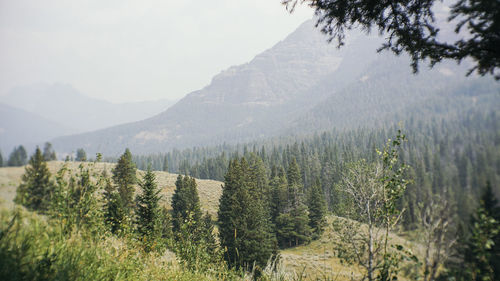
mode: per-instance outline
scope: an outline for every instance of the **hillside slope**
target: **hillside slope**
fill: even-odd
[[[21,182],[21,178],[24,173],[25,167],[4,167],[0,169],[0,205],[12,207],[16,189]],[[200,180],[196,180],[203,212],[207,211],[215,218],[220,195],[222,194],[221,182],[210,180]],[[162,191],[162,204],[170,208],[170,201],[175,189],[175,183],[177,175],[164,172],[159,172],[155,171],[157,182]],[[71,170],[76,171],[80,164],[89,165],[89,162],[72,162],[52,161],[48,163],[48,167],[51,173],[54,174],[65,165]],[[108,163],[96,163],[94,167],[95,171],[100,173],[105,169],[109,174],[116,164]],[[143,177],[144,171],[138,170],[137,175],[139,179]]]

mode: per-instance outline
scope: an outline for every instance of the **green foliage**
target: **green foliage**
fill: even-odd
[[[77,149],[75,161],[80,161],[84,162],[87,161],[87,156],[85,150],[82,148],[78,148],[80,149]]]
[[[488,182],[481,198],[480,203],[472,216],[471,221],[469,235],[465,237],[462,237],[462,241],[456,247],[459,254],[458,258],[458,262],[448,264],[448,271],[446,271],[439,277],[442,279],[454,277],[457,280],[498,280],[500,272],[499,263],[500,251],[500,247],[498,243],[500,240],[500,208],[498,205],[498,201],[493,193],[491,184]]]
[[[297,246],[309,242],[311,239],[312,230],[310,226],[309,213],[308,207],[304,203],[305,200],[303,190],[304,191],[301,173],[295,158],[293,158],[287,170],[288,186],[286,203],[282,210],[276,218],[276,234],[279,247],[286,247]]]
[[[111,232],[115,234],[119,234],[123,230],[126,219],[126,213],[124,208],[119,194],[113,186],[108,180],[107,184],[106,184],[104,196],[105,200],[105,212],[104,216],[105,218],[105,222]]]
[[[77,172],[72,171],[63,166],[58,172],[56,178],[56,186],[49,214],[53,217],[61,221],[61,225],[66,232],[70,232],[74,229],[78,230],[85,229],[96,236],[104,234],[105,217],[103,211],[103,204],[102,199],[96,195],[101,192],[106,179],[97,174],[93,168],[93,163],[87,165],[81,164]]]
[[[216,244],[213,234],[213,226],[210,217],[205,217],[203,222],[200,227],[200,222],[194,220],[193,213],[189,213],[185,221],[181,224],[176,236],[177,238],[174,244],[174,249],[182,265],[187,269],[194,272],[205,271],[211,268],[219,266],[224,267],[222,263],[221,254]]]
[[[310,189],[308,198],[309,220],[309,225],[314,233],[315,237],[319,237],[323,233],[324,227],[326,223],[326,219],[325,217],[327,212],[325,199],[321,191],[321,185],[318,178],[315,183]]]
[[[26,165],[27,159],[27,153],[25,149],[22,145],[21,145],[17,147],[13,149],[13,150],[9,156],[9,158],[7,162],[7,166],[21,166]]]
[[[49,171],[46,163],[38,146],[34,154],[30,159],[29,164],[25,169],[25,173],[22,177],[22,182],[17,190],[15,202],[24,206],[30,210],[34,210],[42,212],[46,212],[49,208],[54,190],[54,184],[51,179],[51,175]]]
[[[270,206],[271,220],[275,226],[276,230],[281,229],[277,225],[277,220],[280,214],[284,213],[286,208],[288,204],[288,184],[285,171],[282,166],[279,173],[275,174],[272,178],[270,182],[271,190],[271,199]]]
[[[57,157],[55,152],[52,147],[52,145],[50,142],[46,142],[44,146],[43,155],[45,161],[50,161],[57,160]]]
[[[407,138],[399,129],[395,140],[389,140],[384,149],[380,154],[382,159],[383,177],[380,179],[383,184],[383,207],[380,211],[382,212],[383,224],[385,231],[383,255],[384,259],[379,275],[378,280],[394,280],[397,276],[399,272],[399,264],[400,256],[396,253],[389,251],[388,247],[389,239],[389,234],[392,228],[399,222],[401,211],[397,206],[398,202],[402,197],[409,182],[405,177],[406,164],[401,162],[400,153],[400,147]]]
[[[161,236],[161,222],[162,215],[159,203],[161,196],[159,195],[160,191],[157,187],[155,175],[150,169],[148,169],[142,181],[139,185],[141,188],[141,194],[138,194],[136,198],[136,219],[137,231],[145,245],[145,249],[148,251],[152,249],[157,241]]]
[[[167,241],[171,239],[173,237],[172,228],[172,219],[169,211],[164,207],[161,208],[160,221],[160,234],[163,241]]]
[[[451,6],[451,19],[458,19],[459,21],[455,30],[458,33],[464,26],[471,35],[469,38],[464,38],[455,42],[455,52],[451,54],[452,58],[460,61],[469,57],[476,61],[476,65],[469,72],[476,70],[482,75],[489,74],[494,75],[500,64],[500,57],[496,48],[500,43],[500,32],[498,27],[500,26],[500,4],[496,1],[492,0],[488,1],[472,0],[459,0]],[[500,79],[500,75],[496,73],[496,79]]]
[[[0,280],[76,280],[114,280],[118,281],[125,280],[141,281],[158,280],[186,281],[197,280],[238,280],[237,274],[225,269],[223,265],[213,270],[198,273],[179,269],[169,261],[154,253],[146,254],[134,244],[128,246],[126,242],[108,238],[88,239],[89,235],[83,228],[80,232],[67,232],[61,228],[60,219],[48,220],[30,213],[20,212],[15,213],[2,211],[0,215]]]
[[[188,176],[179,175],[175,184],[176,188],[172,197],[172,204],[173,229],[174,233],[178,232],[183,224],[189,219],[192,220],[189,226],[194,228],[190,230],[193,232],[200,226],[202,215],[200,201],[197,190],[196,180]]]
[[[336,243],[340,258],[350,262],[354,261],[360,264],[366,271],[366,280],[397,280],[400,269],[400,262],[404,259],[402,246],[395,247],[399,251],[392,251],[389,236],[390,232],[399,221],[401,211],[397,205],[405,190],[408,182],[404,177],[405,165],[401,162],[399,149],[406,137],[399,132],[394,140],[389,140],[383,150],[378,152],[381,159],[372,164],[362,160],[348,164],[342,183],[344,191],[352,204],[349,208],[351,209],[351,220],[335,226],[340,235],[340,240]],[[355,220],[363,222],[364,226]]]
[[[136,169],[135,165],[132,161],[132,155],[127,148],[122,156],[121,156],[112,172],[113,175],[112,178],[114,182],[117,187],[118,192],[120,196],[121,202],[126,212],[127,216],[130,215],[131,211],[134,206],[133,202],[134,194],[134,186],[137,182],[136,175]]]
[[[228,262],[230,267],[250,269],[255,265],[259,271],[262,270],[273,252],[274,238],[271,227],[269,215],[261,199],[264,197],[260,194],[255,182],[250,181],[252,172],[244,157],[239,160],[236,159],[231,162],[225,178],[222,195],[220,201],[218,213],[219,231],[219,238],[221,246],[224,250],[224,258]]]
[[[300,169],[296,160],[294,156],[288,168],[287,173],[287,178],[289,186],[297,187],[302,186],[302,178],[301,174]]]
[[[431,66],[443,59],[452,59],[459,62],[467,58],[471,58],[476,62],[471,71],[477,70],[480,75],[489,74],[493,75],[500,65],[500,56],[496,48],[499,44],[500,4],[496,1],[463,0],[457,1],[452,5],[448,19],[450,25],[455,24],[455,32],[459,35],[460,39],[452,43],[443,40],[439,36],[440,29],[434,16],[435,0],[427,0],[414,3],[401,1],[391,2],[374,2],[367,0],[352,2],[344,0],[317,1],[311,0],[281,0],[292,10],[298,2],[305,2],[316,10],[318,17],[317,25],[321,26],[321,31],[329,35],[331,40],[336,39],[340,48],[344,44],[346,31],[358,27],[370,31],[373,27],[377,28],[379,33],[387,35],[385,43],[381,46],[380,50],[388,49],[397,55],[406,52],[411,56],[413,69],[417,71],[419,62],[429,59]],[[468,32],[472,35],[467,37],[460,33],[461,27],[466,27]],[[457,23],[451,23],[453,19],[458,19]]]
[[[1,151],[0,152],[0,167],[3,167],[4,166],[4,162],[3,157]]]
[[[499,235],[500,229],[499,222],[489,215],[484,208],[484,202],[481,207],[476,211],[473,223],[472,225],[471,236],[468,242],[468,246],[465,260],[470,271],[472,280],[495,280],[495,276],[499,273],[494,272],[491,262],[491,258],[492,254],[491,251],[494,245],[495,236]]]
[[[164,158],[162,169],[162,171],[167,172],[169,171],[168,162],[168,158],[166,155]]]

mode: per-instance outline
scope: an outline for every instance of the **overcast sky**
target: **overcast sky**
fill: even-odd
[[[250,60],[257,54],[269,48],[282,39],[304,21],[312,17],[313,11],[305,5],[292,14],[288,13],[278,0],[105,0],[70,1],[66,0],[0,0],[0,95],[7,93],[12,87],[40,83],[68,83],[86,95],[116,102],[148,100],[164,98],[175,99],[207,85],[213,76],[232,65],[242,64]]]

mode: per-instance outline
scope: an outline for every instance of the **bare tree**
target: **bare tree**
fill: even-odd
[[[350,163],[343,175],[343,184],[344,190],[352,204],[349,214],[350,219],[342,220],[336,225],[336,229],[340,235],[337,250],[341,258],[348,261],[354,261],[365,269],[366,273],[363,279],[374,280],[374,274],[376,270],[380,268],[383,263],[383,255],[381,254],[385,243],[384,229],[380,227],[383,222],[383,218],[380,213],[384,203],[384,186],[380,179],[383,174],[382,164],[368,164],[363,160],[354,163]]]
[[[352,208],[348,214],[350,219],[336,225],[340,237],[336,247],[340,257],[347,261],[355,261],[367,270],[363,279],[374,280],[376,272],[378,280],[393,280],[397,277],[399,270],[399,262],[403,259],[401,254],[412,255],[409,251],[405,251],[401,245],[394,245],[399,253],[389,250],[390,231],[395,227],[400,220],[403,211],[398,209],[396,205],[404,192],[408,182],[403,176],[406,166],[399,162],[399,155],[398,148],[406,138],[399,130],[397,137],[393,140],[389,140],[383,150],[378,152],[381,158],[374,163],[370,164],[363,160],[348,164],[342,178],[342,186]]]
[[[452,248],[457,240],[455,234],[452,217],[451,205],[445,198],[434,194],[425,204],[422,203],[418,205],[418,209],[420,216],[420,223],[423,233],[423,240],[425,246],[424,269],[424,281],[431,281],[435,280],[437,271],[440,265],[444,264],[451,254]]]

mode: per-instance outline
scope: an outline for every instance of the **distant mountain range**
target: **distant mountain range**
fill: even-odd
[[[430,70],[423,64],[418,75],[412,74],[409,59],[403,56],[399,57],[386,53],[377,54],[375,50],[380,46],[382,39],[360,33],[350,33],[346,46],[340,49],[326,42],[326,38],[315,29],[312,20],[303,24],[293,33],[270,49],[258,55],[249,63],[232,67],[214,77],[211,84],[200,90],[191,93],[170,108],[153,117],[144,120],[87,133],[58,138],[53,141],[55,148],[63,152],[69,152],[81,147],[91,154],[98,152],[111,156],[119,155],[127,146],[135,153],[150,153],[188,147],[240,142],[293,133],[304,133],[335,128],[348,128],[379,125],[399,121],[410,113],[421,114],[423,119],[435,116],[452,116],[472,106],[483,106],[487,109],[498,109],[500,104],[498,96],[500,84],[489,78],[465,77],[468,64],[457,65],[450,63],[443,63]]]
[[[113,103],[88,97],[78,91],[68,84],[34,84],[27,86],[14,88],[6,95],[0,97],[0,114],[2,121],[0,121],[0,147],[5,153],[14,146],[20,144],[31,145],[63,135],[73,134],[96,130],[124,123],[145,119],[161,112],[168,108],[175,101],[165,100],[125,103]]]
[[[47,119],[40,116],[21,109],[16,108],[0,103],[0,147],[3,158],[8,157],[8,153],[12,150],[14,146],[21,145],[26,145],[30,147],[36,144],[58,136],[64,135],[70,132],[70,129],[59,123]]]

